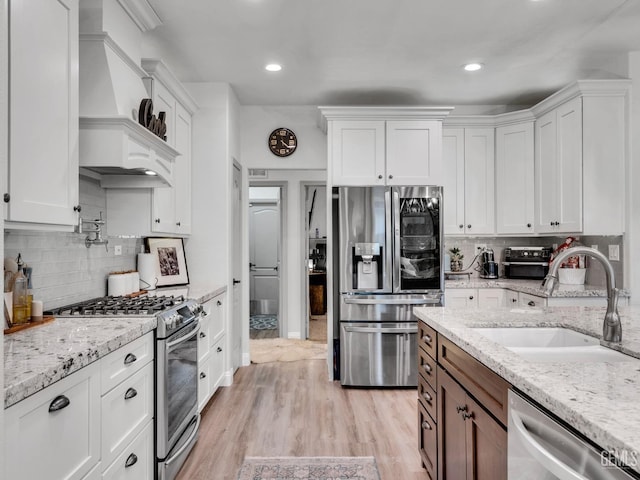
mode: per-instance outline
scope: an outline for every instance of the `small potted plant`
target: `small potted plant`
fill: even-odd
[[[460,272],[462,269],[463,263],[462,265],[462,260],[464,257],[459,248],[455,247],[449,248],[450,258],[450,267],[452,272]]]

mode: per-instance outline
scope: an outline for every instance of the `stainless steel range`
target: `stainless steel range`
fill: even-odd
[[[57,316],[156,316],[157,320],[155,358],[155,424],[157,475],[157,480],[173,480],[177,474],[196,441],[200,422],[200,416],[197,410],[197,336],[200,329],[200,317],[203,309],[196,301],[179,296],[150,296],[145,295],[136,297],[100,297],[51,310],[46,313]]]

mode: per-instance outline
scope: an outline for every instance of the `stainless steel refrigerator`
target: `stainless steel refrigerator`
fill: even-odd
[[[442,188],[434,186],[407,186],[403,187],[339,187],[334,190],[334,200],[337,204],[337,254],[334,259],[334,265],[339,273],[338,290],[333,298],[339,303],[338,314],[340,337],[340,378],[342,385],[365,386],[415,386],[417,382],[417,322],[411,313],[414,306],[441,306],[444,290],[444,273],[441,267],[443,255]]]

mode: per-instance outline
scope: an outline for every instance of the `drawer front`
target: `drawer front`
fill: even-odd
[[[201,325],[201,329],[198,335],[198,342],[197,346],[198,350],[198,362],[199,364],[210,351],[210,315],[205,315],[200,319]]]
[[[209,363],[211,394],[215,391],[220,384],[224,373],[224,361],[225,357],[224,353],[225,347],[225,338],[224,336],[211,348]]]
[[[102,461],[104,465],[109,465],[122,450],[153,418],[154,400],[154,379],[153,364],[149,363],[141,370],[123,382],[102,398]]]
[[[437,403],[436,397],[436,393],[435,389],[431,387],[423,377],[420,374],[418,377],[418,392],[419,400],[427,411],[434,421],[437,417],[436,411]]]
[[[153,422],[149,422],[142,432],[137,435],[124,449],[121,454],[116,457],[113,462],[104,472],[102,476],[102,480],[153,480],[155,472],[155,462],[153,446]]]
[[[152,331],[104,357],[101,361],[102,371],[102,394],[106,393],[125,379],[142,368],[154,358],[154,337]]]
[[[418,408],[419,448],[423,465],[427,472],[431,480],[437,479],[437,428],[435,423],[421,403],[419,401]]]
[[[431,357],[422,349],[418,349],[418,371],[420,375],[426,380],[433,389],[436,389],[436,361]]]
[[[433,358],[437,358],[437,334],[435,330],[430,327],[422,321],[418,321],[418,343],[419,347],[423,349]]]
[[[200,413],[207,403],[211,392],[211,382],[210,365],[209,357],[206,357],[203,361],[198,363],[198,410]]]
[[[440,337],[438,348],[438,363],[469,392],[493,415],[504,425],[507,426],[508,391],[510,384],[476,359],[444,337]]]
[[[7,479],[18,480],[51,479],[79,480],[88,474],[99,461],[100,455],[100,364],[96,362],[80,370],[26,399],[14,405],[5,411],[5,471]]]
[[[210,300],[210,311],[209,315],[210,327],[210,345],[212,348],[224,331],[224,326],[226,295],[222,294]]]

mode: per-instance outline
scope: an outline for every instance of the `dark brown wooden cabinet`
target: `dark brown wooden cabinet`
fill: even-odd
[[[423,465],[431,478],[441,480],[501,480],[507,478],[507,396],[510,385],[499,376],[423,322],[419,320],[418,353],[418,396],[419,446]]]

